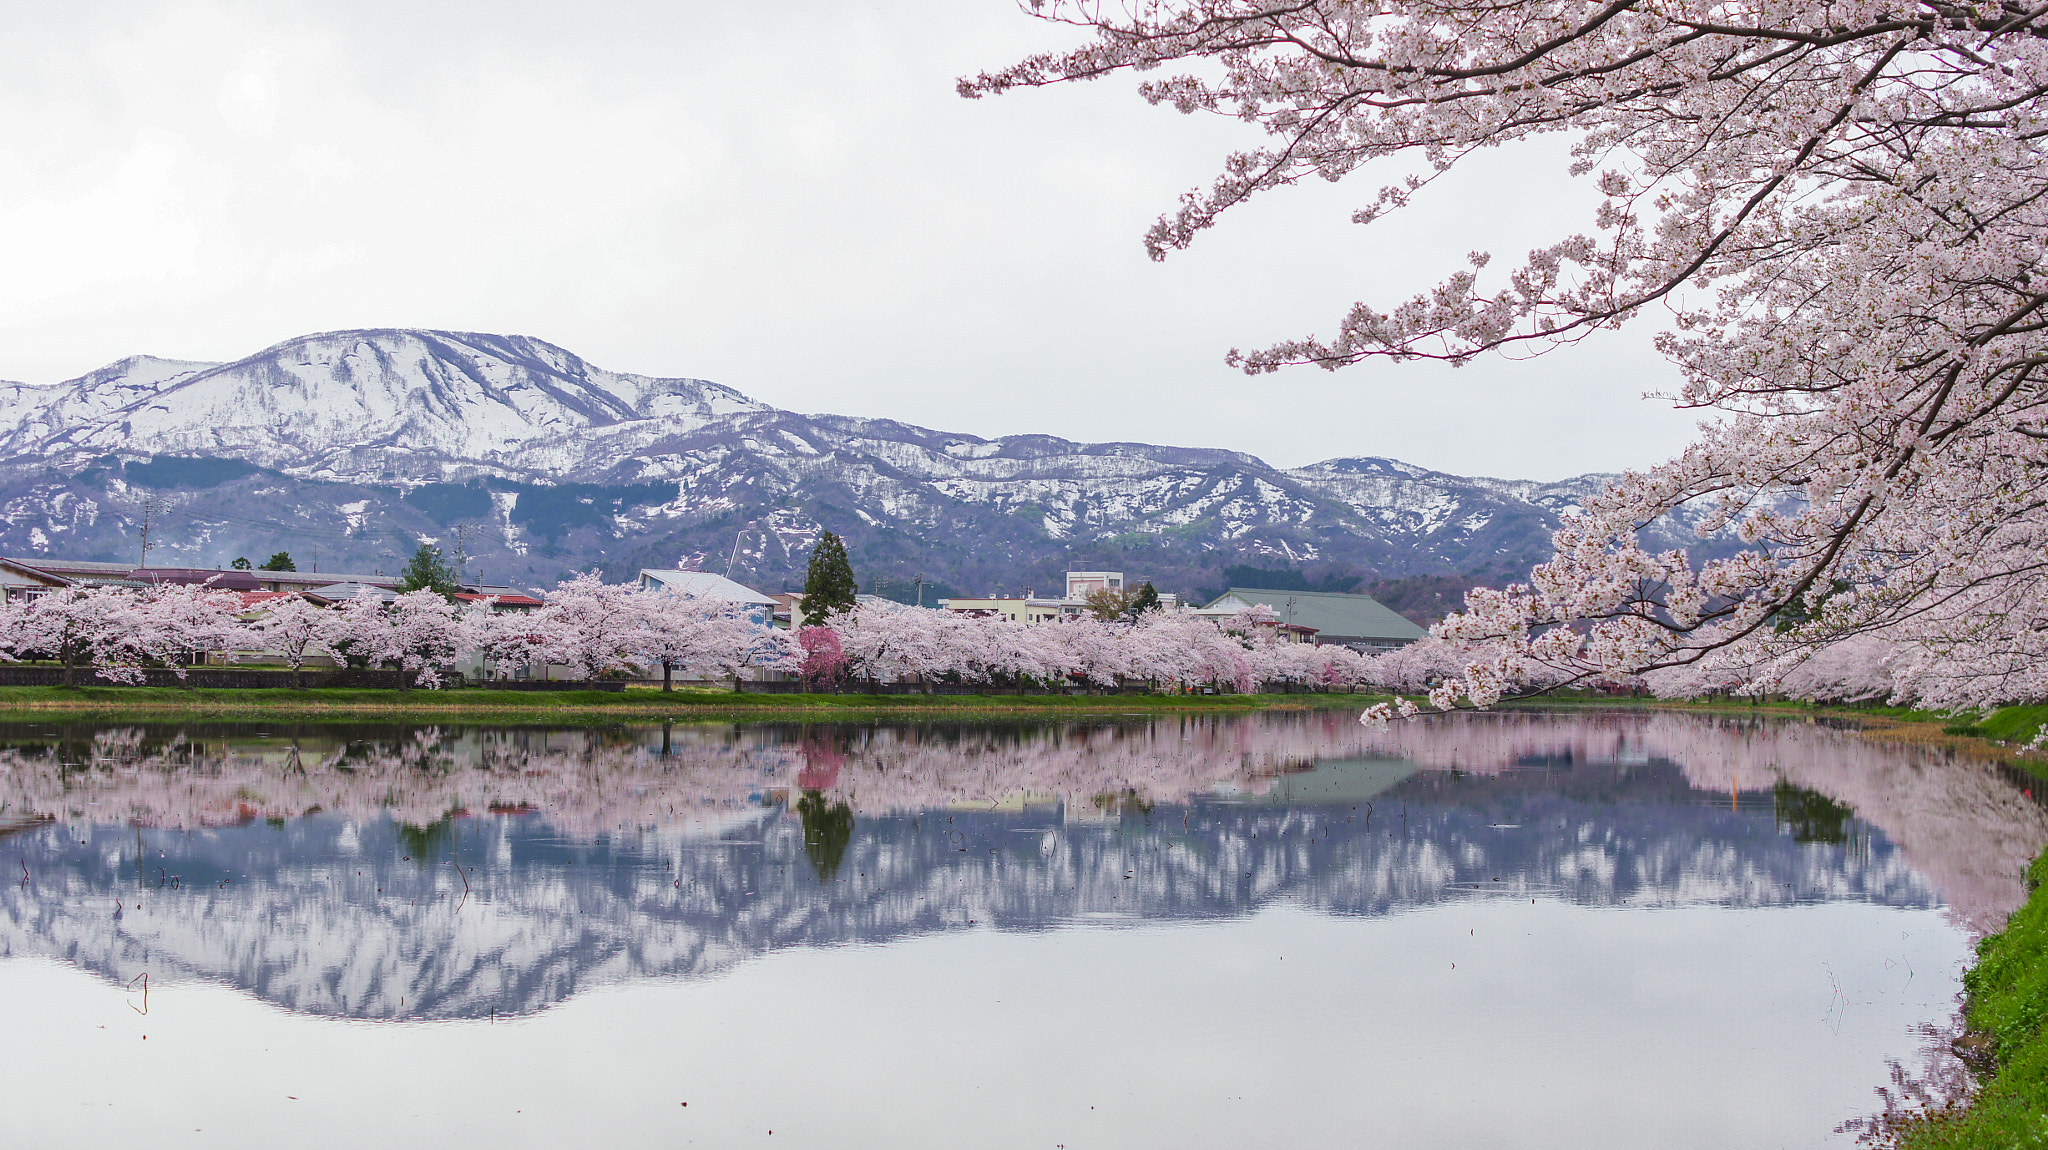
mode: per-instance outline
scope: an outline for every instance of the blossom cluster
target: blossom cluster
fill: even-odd
[[[1523,582],[1475,595],[1437,634],[1474,650],[1467,670],[1433,701],[1484,706],[1531,677],[1571,683],[1659,670],[1710,676],[1781,665],[1818,649],[1881,634],[1892,657],[1886,674],[1935,699],[1978,705],[2043,697],[2048,625],[2048,255],[2048,10],[2015,3],[1951,5],[1912,0],[1582,3],[1575,0],[1153,0],[1133,5],[1033,0],[1032,13],[1091,32],[1092,40],[962,82],[970,97],[1129,72],[1144,75],[1143,96],[1186,113],[1225,114],[1270,134],[1271,144],[1231,156],[1210,188],[1190,193],[1147,237],[1155,257],[1185,246],[1235,204],[1310,177],[1335,181],[1377,164],[1391,176],[1353,217],[1362,224],[1401,207],[1470,154],[1562,134],[1597,206],[1579,233],[1562,228],[1513,267],[1472,252],[1432,290],[1391,306],[1357,303],[1330,334],[1231,356],[1246,370],[1537,351],[1658,313],[1658,346],[1681,374],[1674,402],[1710,416],[1691,448],[1666,464],[1620,476],[1556,531],[1553,557]],[[1747,546],[1723,559],[1643,548],[1638,531],[1680,507],[1704,511],[1699,528]]]
[[[829,626],[804,628],[799,640],[806,650],[805,677],[821,684],[845,678],[875,682],[919,681],[1080,683],[1107,688],[1132,680],[1179,688],[1218,687],[1248,692],[1263,684],[1339,689],[1377,685],[1374,659],[1345,647],[1282,641],[1270,613],[1255,609],[1218,621],[1186,611],[1149,611],[1134,622],[1107,623],[1083,617],[1030,625],[958,612],[901,608],[870,602],[832,619]]]
[[[429,589],[403,593],[388,601],[373,588],[364,588],[355,599],[327,608],[294,594],[252,602],[244,594],[198,585],[160,585],[138,591],[116,587],[68,588],[0,607],[0,658],[54,658],[67,668],[92,667],[100,678],[119,683],[141,683],[145,664],[163,664],[184,678],[186,664],[213,652],[261,652],[297,671],[317,655],[360,666],[395,666],[421,687],[438,687],[447,666],[472,653],[493,666],[566,665],[586,679],[650,666],[707,675],[737,675],[747,668],[794,669],[799,653],[792,638],[752,618],[744,604],[602,582],[595,574],[573,577],[544,594],[542,607],[529,613],[494,612],[494,599],[458,604]]]

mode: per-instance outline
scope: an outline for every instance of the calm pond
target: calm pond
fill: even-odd
[[[0,724],[0,1074],[9,1144],[336,1145],[449,1136],[508,1146],[1128,1147],[1254,1146],[1755,1148],[1848,1145],[1896,1077],[1941,1082],[1958,1072],[1943,1052],[1971,942],[2024,898],[2022,871],[2048,839],[2048,816],[2016,776],[1933,749],[1877,743],[1818,724],[1638,713],[1476,715],[1368,731],[1346,713],[982,724],[696,725],[565,730],[452,726]]]

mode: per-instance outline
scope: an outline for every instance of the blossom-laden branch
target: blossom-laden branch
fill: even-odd
[[[1693,667],[1710,658],[1757,664],[1876,631],[1915,653],[1895,662],[1978,702],[2039,697],[2048,615],[2039,588],[2048,553],[2048,417],[2041,380],[2048,355],[2048,282],[2040,272],[2048,230],[2048,7],[2015,3],[1571,0],[1138,0],[1115,8],[1089,0],[1032,0],[1034,14],[1092,31],[1093,43],[962,81],[968,96],[1139,71],[1152,102],[1236,117],[1265,131],[1272,143],[1230,157],[1211,187],[1191,194],[1146,237],[1155,257],[1185,246],[1235,203],[1310,176],[1340,180],[1377,161],[1413,160],[1440,173],[1476,150],[1561,132],[1573,141],[1573,174],[1593,177],[1602,201],[1582,233],[1558,236],[1497,276],[1482,252],[1432,290],[1388,310],[1358,303],[1330,334],[1230,357],[1252,373],[1300,363],[1335,368],[1371,358],[1467,360],[1485,352],[1554,346],[1662,309],[1669,321],[1658,346],[1683,372],[1677,403],[1717,417],[1679,459],[1617,480],[1556,532],[1556,556],[1520,584],[1474,595],[1437,633],[1481,653],[1437,691],[1437,703],[1488,705],[1531,678],[1569,683]],[[1707,508],[1700,530],[1733,534],[1751,550],[1704,564],[1683,550],[1652,554],[1638,546],[1640,527],[1685,505]],[[1429,182],[1419,175],[1386,183],[1354,217],[1363,223],[1405,203]]]

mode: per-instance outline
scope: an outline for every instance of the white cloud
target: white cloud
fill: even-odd
[[[1367,230],[1345,221],[1362,187],[1305,187],[1248,207],[1187,254],[1153,265],[1138,247],[1144,226],[1244,138],[1241,125],[1184,118],[1143,104],[1125,80],[969,103],[952,94],[952,79],[1060,39],[1007,5],[931,1],[757,4],[113,4],[42,7],[0,46],[0,243],[10,274],[0,294],[0,377],[54,380],[130,353],[229,359],[303,332],[362,325],[433,326],[536,334],[617,370],[712,377],[784,407],[885,416],[986,435],[1026,432],[1234,447],[1289,464],[1341,454],[1386,454],[1449,470],[1542,477],[1652,462],[1680,446],[1691,421],[1635,396],[1671,381],[1644,336],[1608,338],[1535,363],[1292,372],[1250,381],[1221,365],[1224,350],[1327,329],[1352,300],[1413,292],[1478,246],[1511,256],[1541,240],[1573,199],[1552,152],[1495,154],[1428,203]]]

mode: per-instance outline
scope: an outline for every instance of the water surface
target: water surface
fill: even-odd
[[[1188,1146],[1334,1142],[1391,1146],[1812,1146],[1849,1143],[1838,1126],[1873,1111],[1894,1065],[1923,1074],[1929,1033],[1950,1023],[1969,943],[2025,897],[2020,874],[2048,836],[2042,808],[1999,768],[1816,725],[1638,714],[1473,716],[1370,733],[1346,715],[1266,715],[1055,723],[519,729],[447,727],[0,724],[0,954],[0,1006],[16,1039],[0,1057],[14,1136],[53,1144],[130,1137],[196,1145],[331,1144],[402,1132],[479,1136],[515,1146],[583,1142],[597,1129],[621,1145]]]

